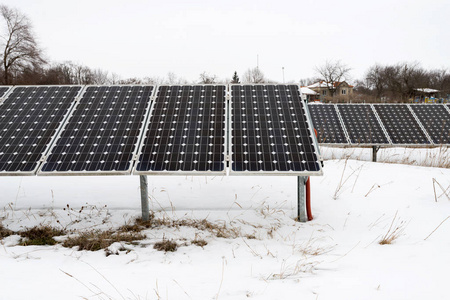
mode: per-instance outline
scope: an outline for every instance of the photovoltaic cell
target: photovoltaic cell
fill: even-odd
[[[0,86],[0,98],[2,98],[10,88],[9,86]]]
[[[308,104],[308,108],[313,122],[314,128],[316,129],[318,136],[318,142],[326,144],[348,144],[348,142],[334,105],[332,104]]]
[[[376,104],[374,106],[384,126],[390,137],[393,144],[430,144],[425,134],[409,109],[407,105],[395,104]]]
[[[377,118],[370,105],[366,104],[339,104],[337,105],[351,142],[353,144],[390,144]]]
[[[226,85],[194,85],[192,86],[160,86],[151,111],[149,122],[136,168],[134,173],[137,174],[158,172],[162,173],[175,172],[225,172],[225,153],[226,107]]]
[[[231,85],[232,121],[231,125],[232,141],[231,155],[232,163],[232,171],[237,172],[247,171],[256,173],[293,172],[308,172],[312,175],[321,173],[321,168],[318,156],[318,152],[314,145],[312,130],[309,126],[304,104],[300,97],[299,87],[295,85]]]
[[[413,110],[416,115],[435,144],[450,144],[450,112],[446,109],[444,105],[438,104],[415,104],[410,106]]]
[[[100,172],[110,174],[131,172],[133,157],[136,151],[139,137],[154,86],[88,86],[82,96],[73,113],[66,123],[39,174],[48,175],[57,174],[63,172],[98,173]]]
[[[69,109],[82,88],[81,86],[39,86],[37,87],[15,87],[0,106],[0,174],[4,173],[4,175],[26,172],[33,175],[38,166],[39,162],[45,153],[50,143],[56,134],[59,127],[64,118],[69,111]]]

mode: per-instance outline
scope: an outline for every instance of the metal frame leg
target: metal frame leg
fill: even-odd
[[[146,175],[140,175],[140,182],[141,198],[142,221],[148,221],[149,219],[149,210],[148,191],[148,180]]]
[[[380,148],[379,146],[372,146],[372,161],[375,162],[377,161],[377,153]]]
[[[309,177],[303,176],[298,176],[297,180],[298,190],[298,196],[297,219],[300,222],[306,222],[308,221],[306,207],[306,182],[308,178]]]

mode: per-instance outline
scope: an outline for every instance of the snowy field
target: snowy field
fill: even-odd
[[[12,235],[0,241],[0,299],[297,299],[449,299],[448,277],[450,262],[450,188],[450,169],[387,163],[375,163],[353,159],[371,160],[370,149],[352,153],[330,148],[321,150],[326,160],[323,177],[313,177],[311,181],[314,220],[303,224],[294,221],[296,205],[296,177],[149,177],[150,204],[156,218],[163,220],[207,220],[225,230],[221,233],[191,226],[161,226],[144,230],[146,238],[133,244],[113,243],[107,251],[79,251],[61,246],[19,246],[20,235]],[[15,231],[41,224],[73,230],[109,229],[132,223],[140,214],[139,176],[121,176],[117,177],[0,177],[0,216],[3,226]],[[413,153],[389,149],[378,152],[380,160],[387,161],[429,163],[427,158],[439,154],[438,150],[417,150]],[[175,252],[158,251],[152,247],[163,239],[175,241],[179,246]],[[390,233],[395,233],[391,243],[382,245],[378,243]],[[202,247],[194,244],[195,239],[208,243]],[[61,241],[68,237],[57,237]]]

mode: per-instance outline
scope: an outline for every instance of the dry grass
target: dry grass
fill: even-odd
[[[201,239],[195,239],[191,241],[191,245],[192,244],[202,247],[202,248],[207,245],[207,242],[205,240]]]
[[[142,221],[142,219],[138,218],[134,220],[134,223],[126,224],[118,229],[124,232],[139,232],[146,229],[153,229],[163,227],[174,228],[189,227],[197,229],[197,230],[209,232],[217,237],[226,238],[236,238],[240,236],[240,229],[231,227],[230,229],[224,222],[216,223],[211,222],[206,219],[172,219],[165,217],[155,217],[154,213],[151,213],[149,221]]]
[[[399,237],[402,235],[404,230],[407,224],[403,221],[397,220],[397,222],[394,226],[394,224],[396,221],[398,212],[396,212],[390,226],[388,230],[381,240],[379,242],[380,245],[384,245],[391,244]]]
[[[155,249],[159,251],[170,252],[174,252],[177,250],[178,246],[179,245],[175,242],[171,240],[168,240],[164,239],[160,242],[155,243],[154,248]]]
[[[97,230],[92,230],[83,232],[82,232],[74,236],[69,236],[64,242],[62,246],[70,248],[77,246],[79,251],[84,250],[92,251],[96,251],[108,248],[112,244],[116,242],[126,242],[131,243],[140,240],[144,239],[147,237],[139,232],[129,231],[130,232],[121,231],[117,231],[109,230],[105,231]]]
[[[4,227],[2,223],[0,221],[0,239],[2,239],[11,235],[15,233],[13,231],[8,229]]]
[[[22,238],[20,245],[26,246],[33,245],[53,245],[57,244],[53,237],[65,235],[65,231],[50,226],[44,225],[39,225],[34,227],[26,229],[20,232],[19,233]]]

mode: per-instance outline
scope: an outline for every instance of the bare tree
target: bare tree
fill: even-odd
[[[246,83],[264,83],[267,81],[262,71],[257,67],[253,68],[251,68],[246,71],[243,76],[243,82]]]
[[[210,75],[209,73],[205,72],[204,72],[200,74],[200,83],[203,84],[212,84],[216,83],[217,79],[217,76],[215,75]]]
[[[374,90],[376,94],[375,95],[376,99],[381,99],[386,88],[385,68],[382,66],[378,64],[374,65],[374,66],[370,67],[368,71],[367,70],[366,75],[365,77],[368,89],[370,89]]]
[[[12,84],[12,74],[16,72],[21,72],[27,69],[34,69],[45,63],[42,52],[37,43],[32,32],[32,25],[29,19],[23,14],[16,9],[10,8],[4,5],[0,5],[0,14],[4,23],[1,29],[1,47],[3,51],[1,57],[1,61],[3,70],[3,84]]]
[[[181,77],[178,77],[175,73],[171,72],[170,71],[167,75],[167,78],[163,81],[167,84],[173,85],[182,84],[187,84],[187,80]]]
[[[303,78],[299,80],[300,85],[303,86],[308,86],[317,82],[321,80],[320,78],[314,77],[311,77],[307,78]]]
[[[327,60],[325,64],[321,66],[315,68],[315,70],[319,76],[319,78],[325,82],[328,86],[329,91],[331,96],[334,96],[336,89],[336,85],[344,80],[348,80],[350,73],[351,68],[344,64],[340,61],[331,61]]]

